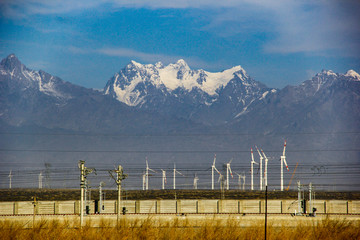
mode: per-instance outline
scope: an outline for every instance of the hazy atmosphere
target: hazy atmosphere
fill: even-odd
[[[44,181],[44,187],[78,188],[79,181],[78,160],[83,159],[89,167],[96,167],[98,175],[88,177],[94,187],[104,180],[108,189],[116,186],[107,171],[121,163],[129,177],[124,183],[125,189],[144,189],[144,176],[150,177],[150,189],[161,189],[162,169],[167,171],[167,189],[173,188],[174,163],[181,174],[176,175],[178,188],[194,188],[194,179],[198,176],[199,188],[210,189],[212,165],[216,154],[216,187],[221,176],[229,175],[226,163],[231,164],[233,175],[230,179],[230,189],[240,189],[240,175],[246,176],[246,189],[250,189],[250,148],[254,151],[255,162],[269,160],[268,176],[270,189],[280,189],[280,165],[285,157],[284,144],[286,140],[286,159],[289,169],[284,164],[284,185],[295,189],[296,180],[318,184],[318,189],[337,190],[360,190],[360,2],[356,0],[335,1],[285,0],[269,1],[263,0],[195,1],[89,0],[85,1],[6,0],[0,2],[0,188],[8,188],[11,180],[14,188],[26,187],[37,188],[40,181]],[[253,172],[255,188],[259,189],[264,170],[255,164]],[[145,158],[156,172],[147,174]]]

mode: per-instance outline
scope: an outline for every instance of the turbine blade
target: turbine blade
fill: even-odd
[[[261,159],[262,157],[262,156],[257,146],[255,146],[260,157]]]
[[[287,169],[287,171],[289,171],[288,164],[287,166],[286,158],[284,158],[284,162]]]
[[[232,178],[233,178],[232,170],[231,169],[230,164],[229,166],[229,170]]]
[[[216,158],[216,154],[214,155],[213,166],[215,166]]]
[[[286,141],[285,139],[284,143],[283,156],[285,156],[286,146]]]
[[[267,157],[262,149],[261,150],[261,151],[265,159],[268,160]]]
[[[251,147],[251,154],[252,162],[254,162],[253,149]]]

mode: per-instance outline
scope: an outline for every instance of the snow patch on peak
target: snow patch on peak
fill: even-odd
[[[339,76],[331,70],[325,70],[323,69],[321,73],[322,75],[333,76]]]
[[[157,68],[163,68],[164,67],[163,63],[159,61],[160,62],[157,62],[154,66]]]
[[[132,59],[128,65],[129,66],[130,65],[134,66],[138,68],[141,68],[143,65],[133,60]]]
[[[360,81],[360,74],[359,74],[353,70],[348,70],[346,74],[343,76],[351,77],[356,79]]]
[[[177,65],[181,68],[188,70],[190,70],[190,68],[186,62],[184,61],[186,60],[180,59],[176,62],[176,66]]]

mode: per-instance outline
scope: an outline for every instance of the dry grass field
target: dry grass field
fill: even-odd
[[[264,221],[263,217],[219,216],[170,216],[128,215],[122,218],[117,226],[116,216],[88,216],[82,228],[79,227],[79,217],[37,217],[33,226],[32,216],[23,218],[17,217],[11,217],[0,219],[0,239],[264,239]],[[274,216],[269,218],[267,232],[267,239],[360,239],[360,218],[328,217],[324,216],[312,218],[304,217]]]

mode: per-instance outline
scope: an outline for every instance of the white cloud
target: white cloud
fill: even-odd
[[[223,37],[230,37],[235,34],[242,33],[267,33],[268,35],[264,42],[263,48],[265,52],[286,54],[291,53],[298,53],[325,54],[329,51],[342,56],[358,56],[360,48],[360,2],[356,0],[320,0],[316,1],[310,0],[225,0],[221,1],[215,0],[155,0],[151,1],[139,0],[50,0],[5,0],[0,3],[1,15],[18,19],[33,15],[57,14],[81,11],[92,9],[111,10],[123,8],[142,8],[157,9],[161,8],[196,9],[211,9],[216,13],[208,16],[208,25],[202,30],[210,31]],[[138,56],[145,60],[155,57],[144,53]],[[119,49],[117,54],[126,54],[126,52]]]

